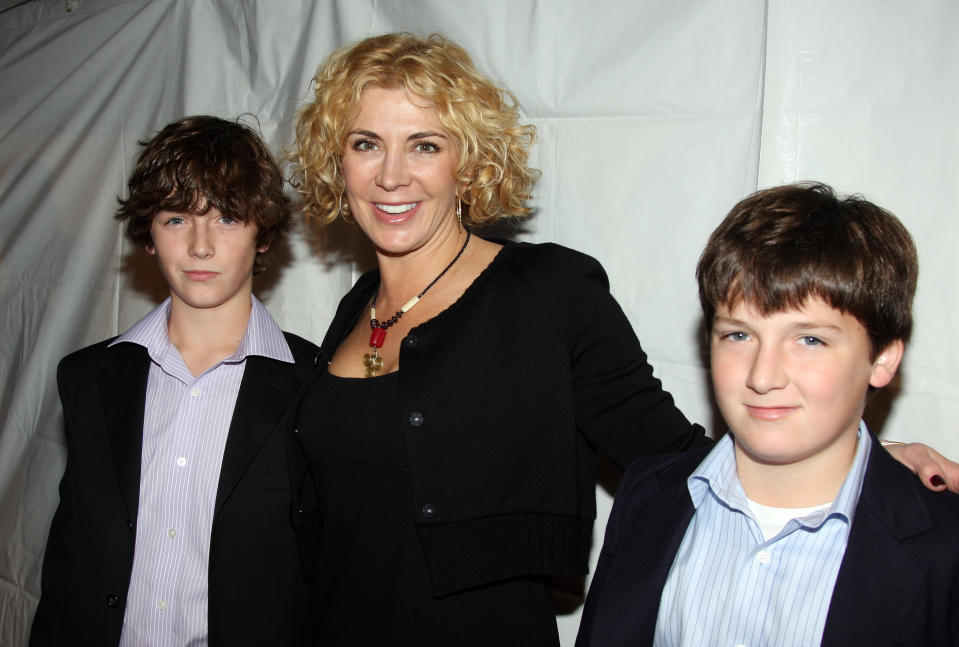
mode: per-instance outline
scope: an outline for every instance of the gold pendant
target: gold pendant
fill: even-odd
[[[363,362],[366,369],[366,377],[374,377],[382,369],[383,363],[383,359],[377,355],[377,348],[373,347],[371,353],[364,354]]]

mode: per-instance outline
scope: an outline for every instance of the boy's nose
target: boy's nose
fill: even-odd
[[[776,347],[764,347],[760,345],[756,351],[747,378],[747,386],[758,393],[763,393],[784,387],[788,380],[785,359]]]
[[[190,253],[193,257],[202,258],[206,258],[214,254],[214,248],[211,236],[207,230],[205,224],[199,224],[195,227],[191,242]]]

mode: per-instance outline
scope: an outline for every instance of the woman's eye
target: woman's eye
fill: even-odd
[[[438,145],[432,142],[426,141],[421,141],[416,144],[415,149],[417,152],[426,153],[430,153],[437,152],[440,150]]]
[[[186,221],[181,217],[171,217],[164,221],[164,225],[176,225],[184,223]]]
[[[221,223],[229,225],[234,224],[238,222],[237,220],[229,216],[221,216],[219,220]]]
[[[357,151],[370,151],[376,149],[376,144],[372,141],[368,139],[360,139],[355,141],[353,145],[353,149]]]

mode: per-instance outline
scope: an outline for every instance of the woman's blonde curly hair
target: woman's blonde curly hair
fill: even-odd
[[[349,127],[358,113],[362,92],[368,87],[405,88],[415,103],[420,99],[435,110],[439,122],[457,144],[460,158],[454,173],[464,205],[463,220],[477,227],[504,218],[526,216],[530,210],[526,205],[539,172],[526,166],[536,127],[520,124],[516,97],[479,74],[466,50],[436,33],[424,39],[405,32],[372,37],[334,51],[321,66],[314,78],[314,99],[297,111],[295,144],[289,156],[293,164],[293,181],[304,198],[303,210],[308,220],[325,224],[348,212],[341,162]]]

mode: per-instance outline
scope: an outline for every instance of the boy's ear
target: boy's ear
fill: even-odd
[[[155,248],[152,242],[145,245],[144,246],[145,251],[150,255],[155,255]]]
[[[264,232],[261,232],[258,226],[254,223],[250,222],[250,226],[252,226],[254,239],[255,249],[257,253],[265,253],[270,247],[271,245],[270,236],[263,236],[266,240],[259,244],[258,240]]]
[[[876,388],[882,388],[889,384],[895,376],[902,359],[904,351],[904,342],[899,339],[893,341],[877,355],[873,362],[872,375],[870,379],[870,385]]]

